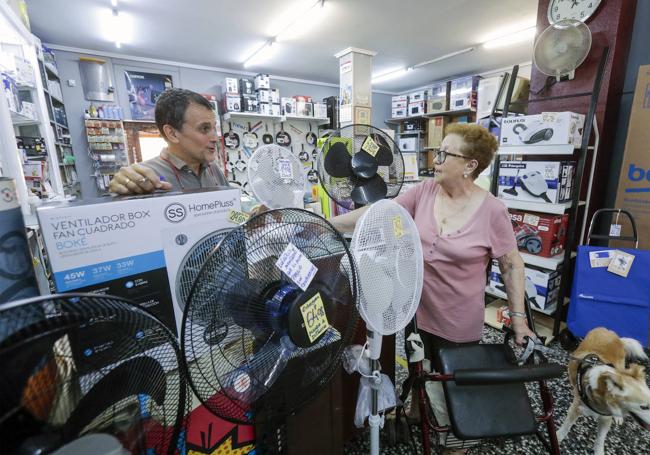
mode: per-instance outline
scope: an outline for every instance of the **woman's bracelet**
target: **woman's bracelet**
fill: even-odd
[[[511,316],[518,317],[526,319],[527,317],[525,313],[521,312],[513,311],[509,311],[509,315]]]

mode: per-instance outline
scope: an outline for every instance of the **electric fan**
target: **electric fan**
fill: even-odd
[[[238,423],[257,422],[262,413],[268,421],[280,421],[317,395],[318,390],[329,381],[338,366],[344,347],[352,336],[357,316],[356,310],[357,284],[353,262],[344,239],[326,220],[308,211],[288,208],[270,211],[253,217],[243,225],[229,232],[207,259],[197,277],[187,302],[181,333],[182,348],[190,384],[196,395],[209,410],[221,418]]]
[[[56,454],[107,453],[175,453],[184,434],[182,426],[187,411],[188,391],[182,371],[180,352],[174,336],[161,322],[140,308],[116,297],[86,294],[62,294],[17,301],[0,307],[0,362],[3,370],[0,376],[0,439],[3,453],[40,454],[58,450]]]
[[[272,144],[262,146],[255,150],[249,161],[248,170],[248,181],[255,197],[262,203],[272,209],[295,207],[299,208],[303,207],[303,198],[305,191],[305,175],[302,163],[289,149]]]
[[[317,166],[319,179],[326,192],[337,204],[350,208],[353,202],[358,205],[365,205],[386,198],[392,198],[397,196],[402,186],[404,178],[404,161],[398,146],[385,132],[372,126],[352,124],[333,131],[322,147],[322,153],[319,154]]]
[[[536,67],[543,73],[558,80],[565,79],[573,79],[576,68],[580,66],[587,56],[590,50],[592,41],[591,33],[588,26],[583,22],[572,19],[564,19],[551,25],[540,34],[535,43],[534,48],[533,60]]]
[[[379,454],[379,430],[381,419],[378,414],[378,391],[381,379],[379,361],[383,336],[393,334],[403,329],[414,316],[419,304],[423,283],[423,256],[421,242],[414,220],[406,210],[394,201],[382,200],[371,205],[358,221],[352,237],[351,248],[356,263],[359,280],[359,313],[366,323],[368,332],[367,339],[369,347],[367,354],[370,360],[373,378],[371,414],[369,418],[371,455]]]

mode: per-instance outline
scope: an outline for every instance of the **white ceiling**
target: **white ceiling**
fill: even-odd
[[[293,40],[281,42],[274,56],[263,64],[246,70],[267,72],[276,75],[333,83],[338,83],[338,64],[333,55],[340,50],[352,46],[376,51],[373,73],[378,74],[397,68],[409,66],[481,43],[490,35],[506,27],[519,29],[535,25],[538,0],[326,0],[328,12],[323,20],[314,24],[307,33]],[[132,36],[122,36],[124,44],[117,50],[104,26],[110,16],[110,0],[26,0],[33,31],[44,42],[67,46],[203,65],[243,70],[242,61],[255,48],[273,35],[274,21],[280,20],[302,0],[119,0],[120,15],[132,20]],[[397,92],[424,85],[429,82],[453,76],[487,71],[531,60],[533,39],[506,47],[490,50],[477,47],[475,51],[415,70],[402,77],[372,86],[376,89]]]

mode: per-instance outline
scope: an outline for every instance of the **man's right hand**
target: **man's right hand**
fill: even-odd
[[[127,167],[122,167],[113,177],[109,185],[109,191],[115,193],[122,195],[151,193],[157,190],[168,190],[172,189],[172,185],[168,182],[160,180],[159,176],[150,168],[138,164],[134,164]]]

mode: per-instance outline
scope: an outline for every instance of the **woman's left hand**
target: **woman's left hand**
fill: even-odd
[[[516,318],[512,318],[512,328],[515,333],[515,341],[517,345],[522,346],[524,345],[524,337],[529,336],[532,340],[537,338],[534,332],[530,330],[525,321],[521,318],[514,317]]]

